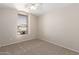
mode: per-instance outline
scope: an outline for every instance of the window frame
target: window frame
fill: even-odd
[[[27,20],[26,24],[27,23],[26,27],[27,29],[25,34],[16,34],[19,35],[24,35],[28,34],[28,15],[18,13],[17,15],[20,16],[18,15],[25,16],[27,17],[26,22]],[[18,25],[17,26],[18,28]]]

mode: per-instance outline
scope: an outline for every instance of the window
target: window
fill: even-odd
[[[28,16],[20,14],[18,14],[18,18],[17,25],[17,34],[20,35],[27,34],[28,32]]]

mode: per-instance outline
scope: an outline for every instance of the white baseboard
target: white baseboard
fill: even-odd
[[[49,42],[49,43],[57,45],[70,50],[74,51],[78,53],[79,53],[79,51],[74,49],[68,48],[70,47],[66,47],[62,45],[61,45],[49,40],[47,40],[43,38],[40,40],[43,40]]]
[[[18,43],[22,43],[20,42],[32,40],[34,39],[26,39],[28,38],[22,40],[20,39],[19,41],[19,39],[15,41],[10,43],[6,43],[6,44],[0,46],[1,47],[13,44]]]

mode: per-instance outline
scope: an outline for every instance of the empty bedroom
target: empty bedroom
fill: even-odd
[[[79,3],[0,3],[0,55],[78,55],[79,53]]]

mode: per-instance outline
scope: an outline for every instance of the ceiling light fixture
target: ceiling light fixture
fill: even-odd
[[[40,5],[39,3],[30,3],[24,4],[26,3],[17,3],[19,4],[15,4],[17,10],[29,12],[33,11],[38,9]]]

